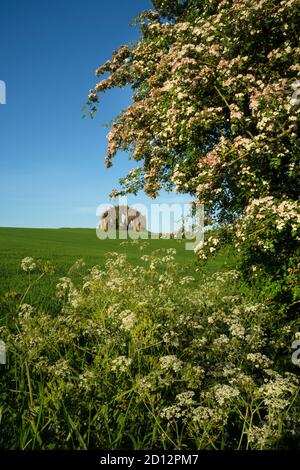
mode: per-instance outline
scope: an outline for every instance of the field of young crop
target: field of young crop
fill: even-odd
[[[195,269],[195,257],[193,252],[185,250],[185,240],[173,240],[155,239],[142,240],[138,243],[127,243],[123,241],[109,239],[105,240],[99,240],[96,235],[96,231],[92,229],[33,229],[11,228],[0,228],[0,297],[2,301],[0,305],[5,309],[3,305],[3,299],[13,297],[15,292],[17,297],[22,296],[28,285],[28,277],[21,268],[21,260],[29,255],[42,262],[49,261],[53,268],[37,282],[33,284],[25,300],[47,309],[52,307],[55,302],[53,296],[56,284],[59,278],[66,275],[75,262],[80,259],[86,264],[78,271],[73,270],[73,275],[78,281],[94,265],[103,266],[110,252],[115,252],[128,255],[128,260],[134,265],[138,265],[141,254],[148,254],[155,250],[162,248],[176,248],[176,261],[183,266],[187,273],[192,272],[197,276]],[[205,269],[214,272],[234,265],[234,258],[227,253],[212,259]],[[31,272],[31,281],[35,281],[40,277],[40,273]]]

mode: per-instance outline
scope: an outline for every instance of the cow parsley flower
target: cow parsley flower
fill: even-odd
[[[179,406],[182,406],[187,407],[193,405],[195,402],[193,398],[196,392],[189,390],[188,391],[180,393],[181,394],[176,395],[176,399],[178,403]]]
[[[72,288],[73,288],[73,284],[70,278],[66,277],[63,277],[59,279],[59,281],[56,286],[56,296],[60,299],[64,298],[65,294]]]
[[[240,395],[240,394],[239,390],[228,385],[215,385],[217,386],[213,387],[213,392],[216,400],[220,406],[223,406],[226,402],[230,402],[231,401]]]
[[[111,370],[115,372],[127,372],[132,362],[132,359],[126,356],[120,356],[111,361]]]
[[[166,370],[173,370],[174,372],[178,372],[182,367],[182,361],[177,358],[177,356],[173,355],[169,355],[165,356],[162,356],[159,360],[160,365],[161,369]]]
[[[120,316],[121,320],[121,329],[123,329],[125,331],[131,331],[134,327],[136,323],[137,319],[136,315],[132,312],[130,310],[126,310],[122,312],[121,312]]]
[[[25,319],[30,317],[33,311],[33,307],[29,304],[23,303],[25,304],[21,304],[19,308],[19,317],[25,318]]]
[[[33,258],[31,257],[25,257],[21,262],[21,269],[26,272],[31,272],[35,270],[36,266],[36,264]]]

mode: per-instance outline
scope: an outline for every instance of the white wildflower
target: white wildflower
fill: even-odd
[[[153,384],[150,376],[146,376],[142,377],[139,377],[136,382],[137,389],[140,394],[143,394],[148,392],[153,388]]]
[[[94,382],[95,378],[95,374],[94,371],[90,370],[86,370],[81,374],[79,376],[79,387],[84,389],[87,390],[91,390],[93,387]]]
[[[166,253],[170,255],[176,255],[176,249],[174,248],[170,248],[166,250]]]
[[[259,392],[263,395],[264,404],[270,408],[275,409],[282,410],[287,407],[290,403],[289,397],[297,390],[299,384],[298,382],[298,378],[292,374],[287,377],[283,377],[279,374],[275,373],[275,378],[260,387]]]
[[[164,333],[162,338],[164,343],[177,347],[179,344],[179,339],[178,335],[175,331],[171,330],[171,331]]]
[[[186,412],[186,411],[182,409],[179,405],[171,405],[173,406],[166,407],[161,411],[160,416],[160,417],[165,419],[169,421],[176,420],[185,416]]]
[[[56,296],[60,299],[64,298],[65,294],[72,288],[73,288],[73,284],[70,278],[66,277],[63,277],[59,279],[59,281],[56,286]]]
[[[213,392],[216,400],[220,406],[222,406],[227,402],[231,401],[241,394],[240,393],[239,390],[228,385],[217,385],[213,387]]]
[[[224,346],[230,343],[229,337],[223,334],[221,335],[213,341],[213,348],[220,349],[222,350]]]
[[[105,271],[104,271],[100,269],[96,266],[94,266],[90,271],[89,276],[91,281],[92,281],[96,282],[101,280],[105,275]]]
[[[111,370],[117,372],[127,372],[132,362],[132,359],[126,356],[120,356],[115,359],[111,361]]]
[[[195,408],[194,407],[192,414],[192,420],[200,425],[204,425],[208,423],[209,422],[215,421],[219,421],[220,417],[216,411],[216,410],[203,406],[199,406]]]
[[[174,261],[174,256],[170,255],[168,255],[163,257],[162,257],[161,261],[164,263],[168,263],[172,261]]]
[[[21,262],[21,269],[26,272],[30,272],[34,270],[36,268],[36,264],[33,258],[31,257],[25,257]]]
[[[191,343],[191,346],[194,348],[201,348],[206,345],[208,341],[207,337],[203,336],[202,337],[194,338]]]
[[[181,406],[187,407],[193,405],[195,402],[193,398],[195,394],[195,392],[193,391],[188,390],[188,391],[180,393],[181,394],[176,395],[176,399],[180,407]]]
[[[123,329],[125,331],[131,331],[134,327],[136,323],[137,319],[135,314],[129,310],[126,310],[120,313],[121,325],[121,329]]]
[[[70,289],[68,296],[68,301],[71,307],[75,308],[74,309],[80,306],[82,302],[82,297],[77,289],[73,287],[73,288]]]
[[[19,308],[19,316],[25,318],[29,318],[31,315],[33,311],[33,307],[29,304],[23,303],[25,304],[21,304]]]
[[[174,372],[178,372],[182,367],[182,361],[178,359],[175,355],[166,355],[168,356],[163,356],[159,359],[160,367],[164,370],[173,370]]]
[[[243,338],[245,334],[245,329],[241,324],[237,322],[233,322],[229,327],[230,332],[232,336],[239,338]]]
[[[264,354],[258,353],[250,353],[248,354],[247,355],[247,360],[250,362],[257,368],[261,367],[266,368],[270,367],[272,365],[272,361],[266,356]]]
[[[65,377],[69,376],[71,372],[69,364],[67,360],[63,359],[59,359],[56,363],[53,364],[48,366],[48,372],[52,375],[56,377]]]
[[[272,438],[276,438],[276,432],[270,428],[269,424],[265,424],[261,427],[257,426],[253,426],[247,431],[248,439],[249,443],[254,444],[255,444],[257,448],[261,450],[265,449],[268,444],[268,443]]]
[[[191,276],[186,276],[184,277],[179,281],[181,285],[185,285],[190,283],[196,280],[195,279],[195,278]]]

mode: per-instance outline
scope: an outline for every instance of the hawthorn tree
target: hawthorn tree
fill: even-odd
[[[100,94],[112,88],[130,85],[133,91],[132,104],[115,119],[108,136],[107,166],[111,166],[113,158],[119,149],[129,151],[138,165],[120,181],[121,187],[112,191],[113,196],[143,190],[151,197],[156,197],[162,187],[190,194],[203,203],[209,216],[233,228],[237,248],[242,254],[244,272],[254,276],[270,274],[273,279],[288,278],[289,302],[297,302],[299,293],[294,284],[299,272],[299,143],[300,49],[299,40],[300,0],[153,0],[154,10],[142,13],[138,19],[141,32],[141,39],[131,46],[124,45],[112,54],[112,58],[98,68],[95,74],[101,79],[89,93],[89,102],[92,116],[97,109]],[[199,256],[205,259],[210,247],[207,241]],[[285,291],[280,281],[276,291]]]

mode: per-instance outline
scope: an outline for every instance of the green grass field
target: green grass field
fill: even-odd
[[[198,277],[201,273],[195,271],[195,265],[196,259],[194,253],[185,249],[185,240],[174,240],[156,239],[140,240],[137,245],[131,241],[125,245],[124,240],[98,240],[95,229],[34,229],[12,228],[0,228],[0,312],[4,313],[7,309],[7,302],[4,298],[7,293],[14,293],[18,296],[22,296],[28,285],[28,274],[21,270],[20,265],[22,259],[27,256],[42,260],[49,260],[55,268],[54,273],[46,276],[31,288],[25,300],[34,305],[39,305],[48,310],[55,309],[56,303],[54,295],[55,286],[59,278],[66,275],[76,260],[83,259],[86,264],[85,268],[76,276],[81,279],[83,275],[87,274],[89,268],[96,265],[103,266],[110,252],[126,253],[129,260],[133,265],[138,265],[141,254],[148,254],[155,250],[163,248],[176,248],[177,252],[175,260],[183,266],[186,273]],[[234,265],[234,259],[231,253],[223,252],[211,260],[205,267],[205,272],[221,271]],[[31,280],[38,279],[39,273],[32,273]]]

